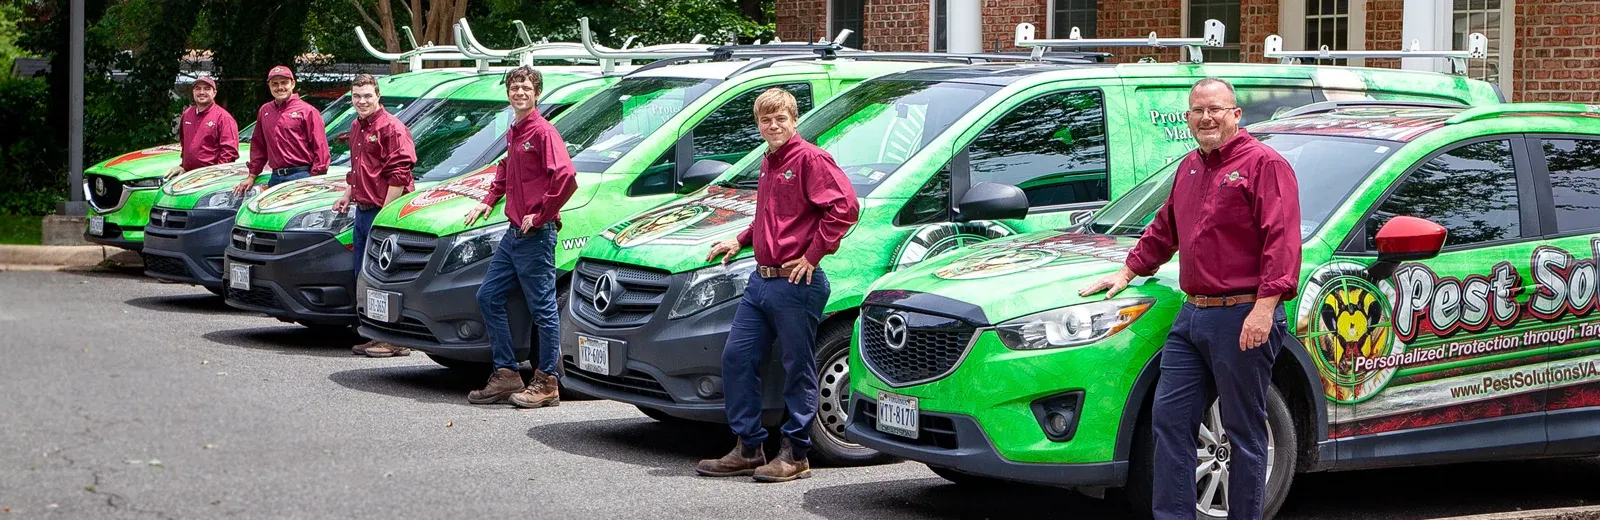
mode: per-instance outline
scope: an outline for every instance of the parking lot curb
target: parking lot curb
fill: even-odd
[[[1439,518],[1434,520],[1600,520],[1600,506],[1581,506],[1577,507],[1531,510],[1443,518]]]
[[[142,268],[142,260],[137,253],[107,246],[94,245],[84,246],[5,245],[0,245],[0,266],[6,266],[13,270],[79,269],[93,267],[124,268]]]

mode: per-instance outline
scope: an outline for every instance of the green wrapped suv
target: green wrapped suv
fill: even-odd
[[[1600,325],[1593,320],[1600,249],[1600,194],[1600,105],[1506,104],[1467,108],[1348,102],[1311,105],[1248,128],[1291,163],[1299,181],[1303,256],[1299,298],[1284,303],[1294,341],[1278,356],[1269,393],[1268,517],[1282,504],[1295,473],[1488,460],[1595,455],[1600,450]],[[951,481],[1011,480],[1077,488],[1124,488],[1134,511],[1148,513],[1153,447],[1148,414],[1165,336],[1183,302],[1176,260],[1115,296],[1078,297],[1079,289],[1117,269],[1166,198],[1177,166],[1172,164],[1084,223],[969,245],[872,283],[852,332],[847,439],[871,448],[924,463]],[[1226,516],[1228,441],[1214,403],[1200,429],[1196,473],[1198,515],[1207,519]]]

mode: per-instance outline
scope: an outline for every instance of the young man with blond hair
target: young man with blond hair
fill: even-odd
[[[836,251],[843,237],[858,219],[860,208],[852,185],[830,154],[796,135],[797,101],[791,93],[774,87],[760,95],[754,105],[754,115],[767,146],[760,168],[755,220],[735,239],[715,243],[707,260],[721,259],[724,264],[746,247],[752,247],[759,267],[750,277],[725,343],[722,361],[726,413],[732,429],[738,438],[736,445],[724,458],[699,461],[697,473],[717,477],[751,475],[760,482],[780,482],[809,477],[810,427],[815,418],[818,389],[814,355],[815,334],[830,293],[828,278],[818,266],[823,257]],[[759,371],[775,338],[781,338],[780,353],[785,377],[783,386],[787,415],[781,428],[782,440],[778,456],[768,463],[761,446],[768,434],[761,425],[762,397]]]
[[[354,211],[353,240],[353,275],[358,278],[366,255],[366,242],[376,216],[383,207],[414,189],[413,168],[417,160],[413,139],[407,127],[382,107],[380,90],[375,78],[368,74],[358,74],[351,84],[351,101],[358,115],[348,134],[351,148],[352,168],[345,179],[350,189],[333,205],[336,212]],[[353,353],[370,357],[407,356],[411,351],[404,347],[374,340],[353,347]]]

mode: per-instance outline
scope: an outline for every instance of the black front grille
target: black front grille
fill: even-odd
[[[263,287],[256,287],[246,291],[233,288],[230,287],[227,291],[226,299],[237,301],[241,303],[255,307],[278,309],[282,308],[275,295],[270,289]]]
[[[153,273],[177,277],[189,278],[193,278],[193,274],[185,262],[181,259],[165,256],[144,254],[143,257],[146,271]]]
[[[918,437],[914,439],[893,434],[883,434],[887,437],[903,443],[953,450],[959,448],[959,440],[954,420],[947,417],[918,413]],[[872,401],[858,401],[852,421],[860,423],[865,429],[876,431],[877,413],[877,404]]]
[[[363,315],[359,317],[362,325],[372,327],[386,333],[434,344],[439,343],[438,339],[424,323],[414,318],[402,316],[398,322],[390,323],[373,320]]]
[[[149,225],[157,228],[174,229],[187,229],[190,219],[190,215],[188,211],[180,210],[175,210],[157,207],[151,210],[150,216]]]
[[[663,271],[642,269],[636,267],[582,260],[573,270],[577,274],[570,304],[575,313],[592,323],[609,328],[629,327],[645,324],[664,302],[665,294],[670,287],[671,275]],[[602,277],[608,278],[607,284],[615,284],[606,301],[607,308],[604,313],[596,307],[596,288]]]
[[[235,227],[232,231],[231,242],[232,247],[239,250],[252,253],[275,254],[278,250],[279,234],[275,232],[259,231]]]
[[[113,177],[95,174],[85,175],[86,192],[92,205],[96,208],[102,210],[108,210],[116,207],[121,204],[124,187],[121,181]]]
[[[861,345],[864,361],[875,374],[891,385],[905,385],[929,381],[946,376],[954,370],[966,352],[976,328],[965,322],[947,317],[869,306],[864,308],[861,324]],[[886,325],[890,320],[905,326],[904,343],[896,348],[891,346]]]
[[[372,228],[365,249],[366,260],[364,270],[380,282],[389,283],[405,282],[417,279],[428,264],[431,256],[437,247],[438,239],[432,235],[406,232],[383,228]],[[386,251],[390,257],[385,269],[380,259]],[[392,248],[389,244],[391,240],[394,244]]]
[[[624,391],[632,394],[655,398],[671,402],[673,400],[662,385],[650,375],[636,370],[629,369],[620,376],[613,376],[582,371],[575,362],[573,356],[563,356],[565,375],[571,377],[575,377],[594,385],[606,388]]]

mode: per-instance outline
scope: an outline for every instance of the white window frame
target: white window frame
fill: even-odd
[[[929,19],[928,28],[929,26],[928,36],[929,40],[928,45],[928,52],[937,52],[937,32],[938,28],[937,23],[937,10],[939,2],[946,2],[947,7],[950,0],[928,0],[928,5],[929,9],[928,14]],[[831,1],[830,3],[830,13],[831,11]]]
[[[1498,84],[1500,89],[1509,99],[1514,91],[1513,87],[1514,75],[1512,70],[1514,62],[1516,36],[1514,20],[1516,15],[1516,0],[1501,0],[1502,4],[1500,10],[1500,26],[1499,73]],[[1451,1],[1446,8],[1447,15],[1442,23],[1443,27],[1440,38],[1445,46],[1450,45],[1454,34],[1454,19],[1456,12]],[[1468,64],[1470,71],[1472,59]]]
[[[1180,38],[1202,37],[1205,35],[1190,35],[1189,27],[1191,6],[1191,0],[1180,0]],[[1238,47],[1241,53],[1240,58],[1240,63],[1248,63],[1249,57],[1244,51],[1244,41],[1234,42]],[[1180,52],[1180,60],[1188,61],[1189,57],[1189,47],[1181,47]],[[1241,39],[1243,35],[1242,27],[1228,27],[1226,30],[1239,32]],[[1239,0],[1241,11],[1240,15],[1241,23],[1244,16],[1243,12],[1245,0]],[[1201,49],[1203,59],[1208,48]],[[1280,9],[1280,28],[1282,16],[1282,9]],[[1284,2],[1291,2],[1294,0],[1280,0]],[[1157,37],[1166,37],[1158,33]],[[1224,44],[1230,43],[1225,41]],[[1286,44],[1285,48],[1289,48]]]
[[[1065,34],[1057,35],[1055,22],[1056,0],[1047,0],[1045,13],[1046,23],[1046,33],[1050,39],[1065,39],[1069,36]],[[1097,2],[1095,13],[1096,23],[1098,25],[1098,12],[1099,2]],[[1097,27],[1095,31],[1099,39]]]
[[[1284,38],[1284,50],[1316,50],[1307,47],[1305,30],[1304,28],[1306,19],[1305,0],[1280,0],[1280,14],[1277,34]],[[1349,0],[1347,49],[1354,51],[1366,50],[1367,0]],[[1348,66],[1357,67],[1365,66],[1365,58],[1353,58],[1348,60]]]

